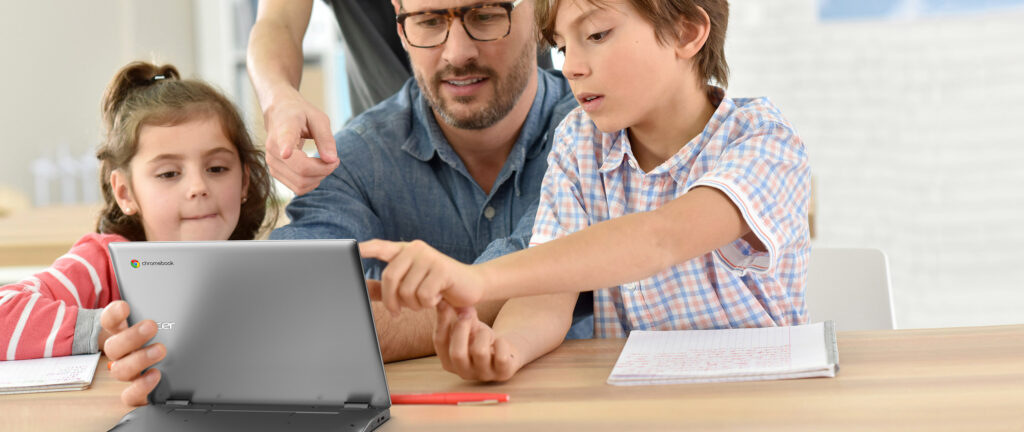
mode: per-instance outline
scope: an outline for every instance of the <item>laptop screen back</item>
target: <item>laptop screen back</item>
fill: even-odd
[[[256,404],[337,406],[349,403],[363,403],[383,409],[391,405],[356,242],[349,240],[307,240],[303,241],[142,242],[111,243],[110,249],[121,294],[131,307],[130,325],[147,318],[156,321],[159,329],[154,341],[166,344],[168,355],[155,366],[164,376],[150,399],[158,403],[168,400],[185,400],[195,404]]]

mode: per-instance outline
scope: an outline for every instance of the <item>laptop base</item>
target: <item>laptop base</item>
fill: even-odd
[[[127,414],[110,430],[118,432],[139,431],[161,432],[168,431],[191,431],[202,432],[209,431],[242,430],[257,432],[282,431],[351,431],[370,432],[390,418],[389,408],[345,408],[333,409],[329,407],[290,407],[203,405],[176,406],[170,405],[147,405],[138,408]]]

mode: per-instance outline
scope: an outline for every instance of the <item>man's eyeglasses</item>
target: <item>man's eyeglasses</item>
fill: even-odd
[[[403,13],[398,14],[396,18],[397,23],[401,25],[404,34],[409,44],[419,48],[429,48],[438,46],[445,43],[450,32],[451,23],[454,18],[459,18],[466,32],[472,40],[483,41],[491,41],[501,39],[510,34],[511,24],[510,12],[524,0],[514,0],[516,1],[488,3],[452,8]]]

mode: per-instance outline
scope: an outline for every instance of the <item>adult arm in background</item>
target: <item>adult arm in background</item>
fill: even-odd
[[[303,61],[302,41],[309,23],[314,0],[260,0],[256,20],[251,32],[247,53],[248,71],[262,108],[267,132],[266,147],[267,164],[271,174],[299,196],[312,190],[338,166],[338,159],[329,117],[303,98],[299,92]],[[320,158],[309,157],[301,150],[305,139],[314,139]]]

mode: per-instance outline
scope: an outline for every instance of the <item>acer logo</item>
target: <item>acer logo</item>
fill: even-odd
[[[156,326],[157,325],[159,330],[173,330],[174,326],[177,323],[173,322],[156,322]]]

